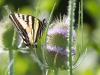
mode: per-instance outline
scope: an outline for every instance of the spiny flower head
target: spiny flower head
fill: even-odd
[[[64,16],[62,20],[61,18],[59,19],[57,18],[56,20],[52,22],[48,30],[47,35],[46,45],[47,55],[47,62],[49,66],[53,66],[54,64],[54,59],[56,54],[57,54],[56,63],[56,67],[61,67],[65,65],[66,62],[67,64],[68,60],[68,56],[67,56],[69,51],[68,47],[68,43],[69,31],[69,26],[67,22],[66,24],[66,16]],[[72,41],[74,44],[75,40],[75,34],[76,36],[75,31],[73,28],[72,33]],[[75,50],[73,46],[72,49],[72,55],[75,55]]]
[[[20,38],[18,34],[15,34],[14,28],[14,27],[11,22],[8,16],[10,15],[5,15],[7,16],[4,16],[2,20],[0,22],[0,31],[1,29],[0,36],[0,40],[1,38],[0,43],[0,47],[2,47],[6,49],[13,47],[11,46],[18,47],[20,43]],[[12,44],[14,40],[14,45],[12,45]],[[15,38],[14,36],[15,35]]]

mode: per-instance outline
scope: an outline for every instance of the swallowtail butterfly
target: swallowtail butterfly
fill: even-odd
[[[32,47],[37,47],[37,42],[38,38],[41,38],[43,31],[46,26],[46,21],[44,18],[43,21],[38,20],[40,19],[35,20],[37,19],[33,16],[24,14],[17,13],[13,13],[15,14],[10,14],[9,17],[14,24],[18,30],[22,38],[25,45],[29,47],[34,46]]]

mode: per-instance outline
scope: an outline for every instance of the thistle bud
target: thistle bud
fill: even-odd
[[[14,42],[13,48],[14,47],[18,47],[19,45],[19,41],[20,43],[19,39],[20,41],[18,34],[15,35],[17,37],[14,37],[14,28],[13,24],[12,26],[13,22],[12,24],[8,16],[4,16],[4,17],[0,22],[0,30],[1,30],[0,34],[1,38],[0,36],[1,40],[0,41],[1,42],[0,46],[7,49],[12,47],[13,40]]]

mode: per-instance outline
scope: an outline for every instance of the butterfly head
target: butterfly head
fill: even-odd
[[[42,23],[44,30],[46,27],[47,23],[46,19],[43,19]]]

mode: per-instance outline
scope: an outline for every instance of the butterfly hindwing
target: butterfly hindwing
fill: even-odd
[[[13,23],[14,23],[20,34],[23,39],[24,44],[29,47],[32,45],[37,46],[37,40],[39,36],[40,38],[42,33],[44,26],[43,28],[43,24],[38,18],[36,21],[36,25],[34,24],[35,20],[35,17],[30,15],[15,13],[8,16],[10,17],[10,18]]]

